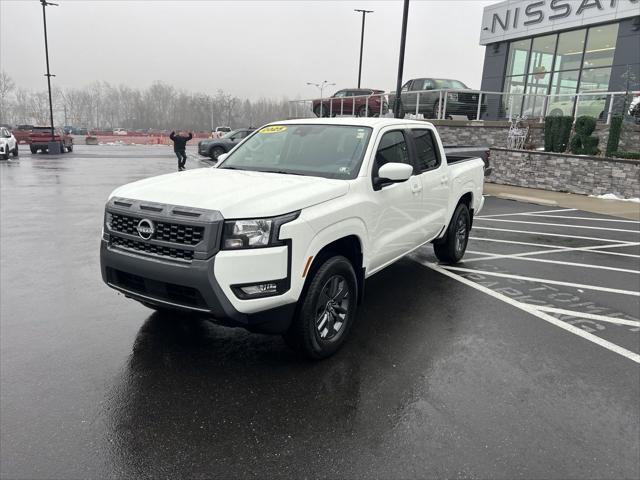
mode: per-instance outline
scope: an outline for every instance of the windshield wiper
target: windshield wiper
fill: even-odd
[[[266,173],[271,173],[282,174],[293,175],[304,176],[304,174],[300,173],[293,172],[289,171],[279,170],[257,170],[255,171]]]

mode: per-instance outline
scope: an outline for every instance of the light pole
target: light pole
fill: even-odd
[[[47,28],[46,23],[46,6],[52,5],[54,6],[58,6],[58,4],[48,2],[45,0],[40,0],[42,5],[43,15],[44,34],[45,44],[45,49],[46,63],[47,73],[44,75],[47,77],[48,87],[48,92],[50,112],[51,132],[51,142],[54,142],[54,130],[53,113],[52,102],[51,81],[51,77],[56,75],[50,74],[49,60],[48,49]],[[51,151],[51,147],[49,150]]]
[[[324,116],[323,115],[323,90],[325,86],[332,86],[336,84],[334,83],[330,83],[329,84],[327,80],[325,80],[321,83],[306,82],[307,85],[316,86],[320,91],[320,117]]]
[[[404,0],[403,14],[400,49],[398,70],[396,90],[395,94],[394,117],[399,118],[399,113],[401,102],[401,88],[403,72],[407,25],[407,21],[409,5],[409,0]]]
[[[358,79],[357,88],[360,88],[361,84],[361,75],[362,68],[363,48],[364,37],[365,23],[365,18],[367,13],[373,13],[374,11],[365,10],[361,9],[354,9],[354,11],[362,13],[362,21],[361,40],[360,51],[359,64]]]

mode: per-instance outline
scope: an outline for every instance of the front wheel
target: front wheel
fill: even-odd
[[[19,148],[17,143],[12,153],[14,157],[17,157],[19,153]]]
[[[307,289],[300,301],[296,315],[290,328],[284,336],[285,340],[289,346],[301,352],[311,359],[317,360],[328,357],[334,353],[342,346],[353,323],[356,311],[357,293],[357,281],[353,266],[349,260],[342,256],[334,256],[327,259],[313,274]]]
[[[32,146],[30,146],[30,150],[32,154],[36,154],[38,150],[36,147]]]
[[[441,262],[452,264],[459,262],[464,255],[467,246],[471,224],[471,219],[468,207],[461,203],[457,207],[454,213],[444,238],[434,243],[434,251],[436,256]]]
[[[219,156],[225,153],[226,153],[224,149],[224,148],[217,146],[218,147],[213,147],[210,153],[210,156],[212,159],[217,161]]]
[[[67,152],[73,152],[73,145],[69,145],[67,148]]]

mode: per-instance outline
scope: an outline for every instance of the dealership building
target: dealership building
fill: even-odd
[[[485,91],[511,93],[503,99],[514,114],[539,115],[543,112],[555,114],[572,114],[577,96],[580,113],[597,116],[609,108],[606,96],[580,95],[589,92],[640,90],[640,0],[507,0],[484,8],[479,44],[486,46],[481,89]]]

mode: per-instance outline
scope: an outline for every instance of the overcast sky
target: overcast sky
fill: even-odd
[[[376,11],[367,15],[362,86],[389,90],[395,88],[402,16],[402,1],[205,1],[59,0],[60,7],[47,7],[51,69],[54,84],[63,87],[83,86],[97,80],[137,87],[145,87],[159,80],[187,90],[214,93],[219,89],[243,97],[253,98],[268,97],[309,98],[318,95],[315,87],[306,86],[306,82],[327,80],[337,84],[329,90],[356,86],[362,17],[352,9],[362,8]],[[427,76],[459,79],[474,89],[480,87],[484,49],[478,45],[483,7],[496,1],[472,0],[410,0],[404,79]],[[46,89],[42,15],[39,0],[0,0],[0,68],[12,76],[18,86],[29,89]]]

